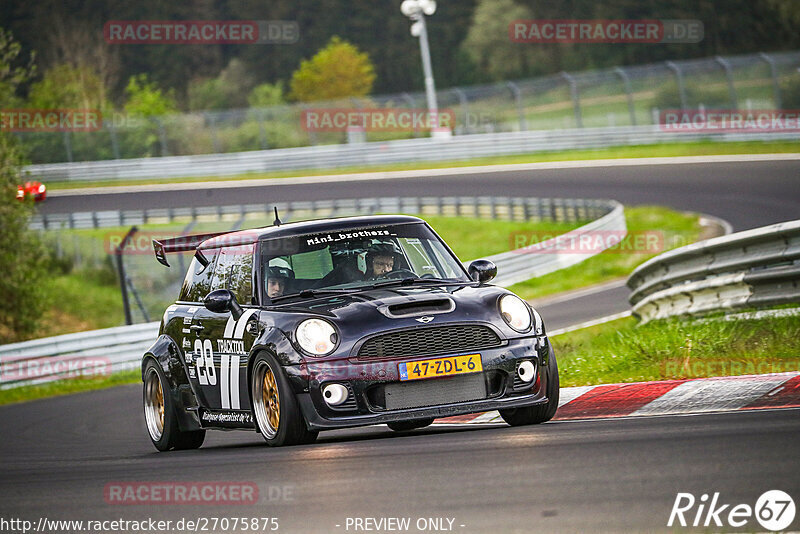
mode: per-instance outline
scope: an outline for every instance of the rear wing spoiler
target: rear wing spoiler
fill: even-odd
[[[230,232],[219,232],[215,233],[199,234],[187,236],[179,236],[174,238],[158,240],[154,239],[152,240],[155,255],[157,260],[165,266],[170,267],[166,257],[167,254],[196,250],[199,245],[206,240]],[[200,254],[198,254],[198,260],[207,264],[207,260]]]

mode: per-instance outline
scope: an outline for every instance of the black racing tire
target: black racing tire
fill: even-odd
[[[434,420],[433,418],[428,418],[424,419],[420,419],[408,421],[404,421],[394,422],[387,423],[387,426],[394,431],[400,432],[404,431],[408,431],[420,428],[426,427],[432,424]]]
[[[512,426],[519,426],[544,423],[553,418],[558,408],[560,389],[557,362],[551,345],[549,352],[547,371],[547,393],[548,403],[535,406],[520,408],[512,408],[498,411],[505,422]]]
[[[169,386],[162,369],[155,360],[149,358],[145,366],[143,385],[143,405],[146,424],[151,441],[157,450],[163,452],[171,450],[183,450],[199,448],[204,442],[206,431],[202,429],[194,431],[181,431],[178,422],[172,397],[169,393]]]
[[[296,397],[281,367],[272,355],[262,352],[255,359],[250,381],[250,387],[254,418],[258,430],[270,446],[283,446],[314,443],[319,432],[308,430]]]

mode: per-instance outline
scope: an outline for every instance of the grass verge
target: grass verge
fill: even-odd
[[[87,378],[73,378],[44,384],[24,386],[12,389],[0,390],[0,405],[22,402],[43,398],[106,388],[126,384],[135,383],[141,381],[141,374],[136,369],[113,374],[107,377]]]
[[[800,321],[795,317],[729,321],[690,321],[678,318],[650,322],[638,327],[635,318],[627,318],[556,336],[551,339],[558,359],[561,387],[587,385],[769,373],[800,370]]]
[[[458,167],[582,160],[685,156],[777,153],[797,153],[798,149],[796,142],[762,142],[756,141],[719,143],[721,142],[702,142],[670,143],[591,149],[542,152],[507,156],[487,157],[464,160],[401,163],[388,165],[356,166],[331,169],[307,169],[261,173],[251,173],[234,176],[213,176],[151,179],[145,180],[114,180],[78,182],[55,182],[46,184],[50,190],[96,187],[142,185],[160,183],[186,183],[225,180],[280,178],[304,176],[317,176],[343,174],[411,170],[436,169]]]

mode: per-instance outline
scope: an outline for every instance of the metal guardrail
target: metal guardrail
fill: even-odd
[[[0,346],[0,389],[4,389],[52,381],[70,377],[106,375],[111,373],[137,368],[143,354],[158,335],[159,322],[142,324],[76,333],[5,345]]]
[[[390,197],[279,202],[258,204],[131,210],[120,210],[58,214],[37,214],[31,220],[30,229],[42,230],[81,229],[196,221],[213,222],[226,220],[241,223],[248,219],[273,220],[273,208],[277,207],[283,221],[288,221],[301,217],[307,218],[334,217],[353,215],[369,215],[379,213],[413,213],[423,215],[462,216],[493,219],[505,219],[523,221],[541,221],[568,222],[594,220],[607,214],[619,204],[613,201],[589,199],[485,197]]]
[[[43,182],[148,179],[215,176],[233,176],[246,173],[321,168],[331,168],[427,161],[466,160],[477,158],[547,151],[661,143],[666,142],[708,140],[722,141],[777,140],[800,140],[800,131],[778,133],[670,132],[661,130],[657,125],[528,131],[464,135],[447,139],[429,138],[374,142],[359,144],[329,145],[216,154],[31,165],[24,169]]]
[[[570,253],[560,254],[556,252],[538,252],[548,250],[549,245],[556,241],[556,238],[541,243],[536,249],[519,249],[487,257],[498,266],[498,275],[492,283],[501,287],[505,287],[575,265],[599,253],[600,249],[587,253]],[[626,235],[627,231],[623,205],[615,201],[606,201],[607,213],[601,217],[579,228],[557,238],[563,242],[573,240],[578,243],[582,236],[601,235],[614,237],[620,240]],[[607,244],[612,244],[609,239]]]
[[[562,235],[560,239],[578,239],[589,232],[613,231],[621,239],[626,230],[623,205],[615,201],[587,199],[557,199],[493,197],[414,197],[335,200],[321,202],[295,202],[278,204],[286,221],[291,214],[304,214],[310,211],[319,216],[335,216],[360,213],[396,212],[500,218],[515,220],[542,220],[567,222],[591,219],[588,224]],[[76,376],[85,371],[91,375],[136,368],[143,354],[156,338],[159,322],[142,324],[66,335],[0,346],[0,389]],[[497,264],[499,276],[492,282],[503,287],[576,264],[599,252],[599,248],[588,254],[535,253],[530,250],[517,250],[486,257]],[[121,224],[155,222],[162,217],[179,214],[201,216],[196,212],[177,209],[171,210],[146,210],[134,215],[116,212],[115,216],[83,215],[58,220],[73,227],[96,227],[105,223],[116,226]],[[245,206],[214,208],[205,215],[222,217],[232,214],[240,218],[246,214],[271,214],[271,204],[249,208]],[[548,240],[539,244],[541,249],[548,250]],[[47,219],[40,219],[37,224],[47,224]]]
[[[627,283],[632,292],[629,299],[634,314],[644,321],[683,314],[698,315],[715,311],[745,308],[764,308],[783,304],[800,302],[800,219],[732,234],[704,241],[667,252],[640,265],[631,275]]]

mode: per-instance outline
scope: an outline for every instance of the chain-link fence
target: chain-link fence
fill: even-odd
[[[565,73],[526,80],[443,90],[438,92],[439,110],[451,110],[455,120],[454,135],[498,132],[657,124],[659,109],[800,109],[800,51],[710,58],[574,73]],[[431,132],[418,128],[372,131],[316,131],[303,123],[304,111],[311,109],[426,109],[424,93],[398,94],[265,108],[191,113],[145,119],[114,116],[104,119],[102,129],[90,132],[27,132],[18,134],[28,148],[34,163],[90,161],[176,155],[195,155],[420,137],[428,136]]]

